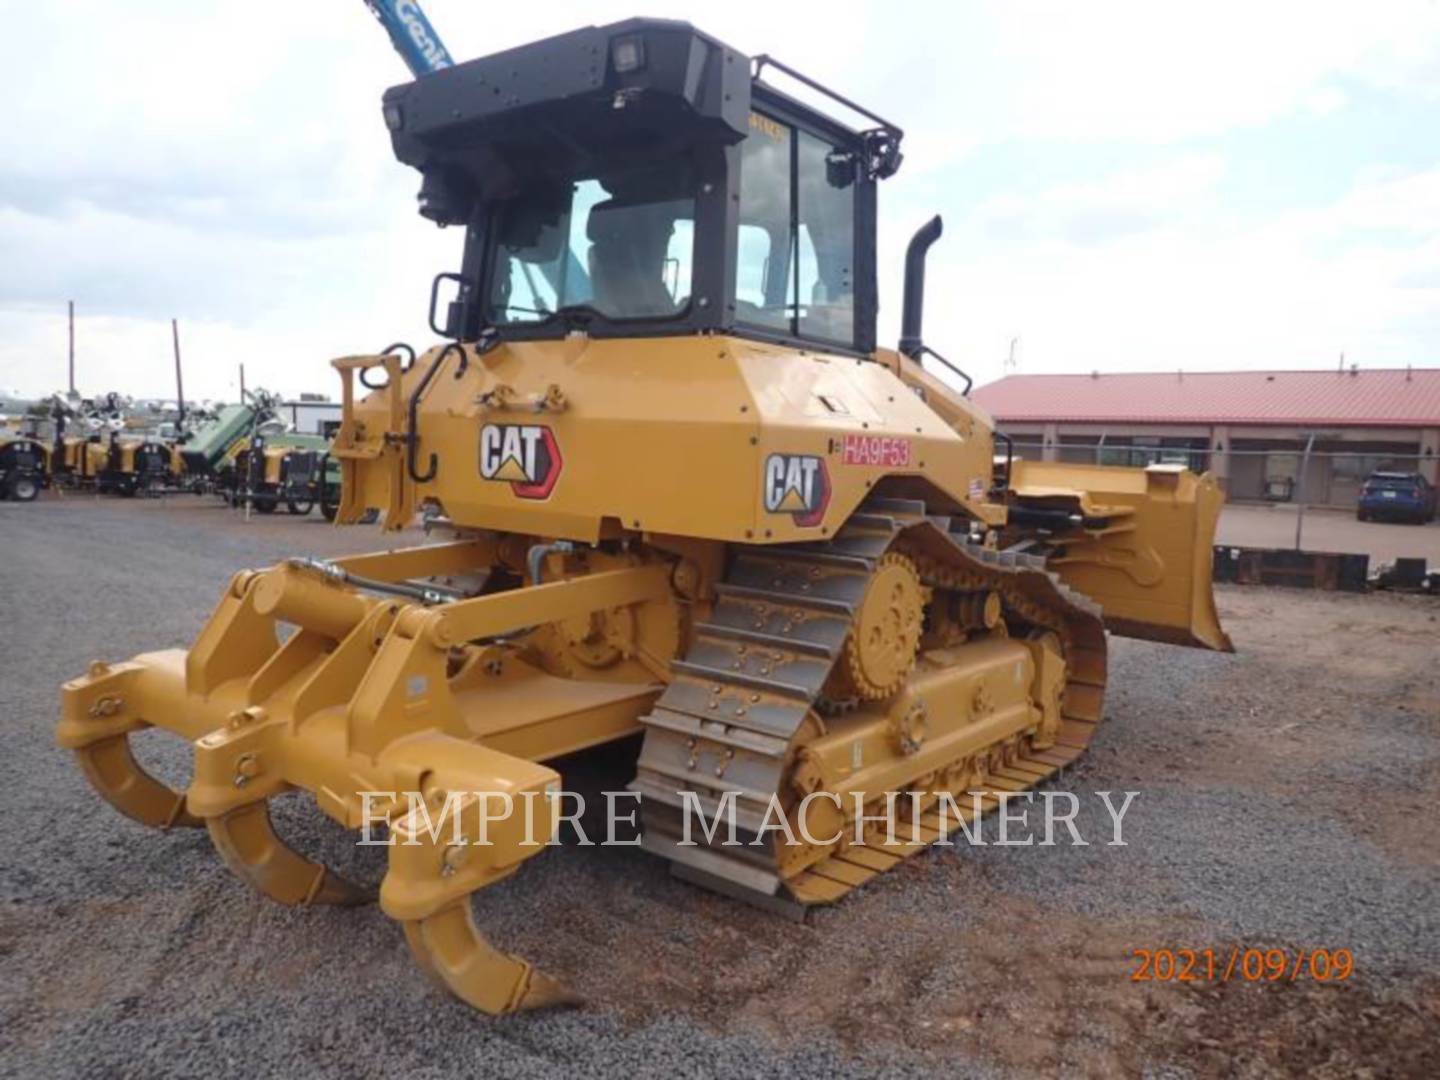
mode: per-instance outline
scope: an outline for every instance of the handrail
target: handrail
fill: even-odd
[[[403,342],[397,342],[384,347],[377,355],[389,355],[401,350],[408,354],[408,364],[402,363],[400,369],[401,373],[408,372],[414,365],[416,361],[416,354],[414,348]],[[366,379],[367,368],[361,368],[359,375],[359,380],[366,389],[373,390],[383,389],[389,383],[373,384]]]
[[[923,344],[912,354],[912,358],[919,362],[924,355],[932,356],[954,374],[964,380],[965,386],[961,396],[968,397],[973,385],[973,380],[969,375],[948,360],[929,346]]]

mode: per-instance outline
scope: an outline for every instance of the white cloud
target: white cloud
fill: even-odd
[[[1180,217],[1192,217],[1211,205],[1215,186],[1223,178],[1227,164],[1221,154],[1199,153],[1172,158],[1146,167],[1115,172],[1098,181],[1054,187],[1028,197],[1015,194],[1000,194],[980,204],[968,216],[981,231],[1004,244],[1019,238],[1064,238],[1081,245],[1105,242],[1121,236],[1150,229]]]
[[[1333,113],[1347,104],[1350,97],[1341,89],[1332,85],[1323,85],[1305,95],[1302,103],[1305,109],[1315,115],[1327,115]]]
[[[1395,86],[1424,85],[1433,73],[1440,7],[1422,0],[1368,4],[1291,0],[1257,3],[1235,0],[1185,5],[1136,0],[1106,0],[1096,3],[1010,3],[983,6],[984,20],[981,35],[1012,94],[997,110],[999,121],[1014,138],[1126,138],[1167,141],[1260,122],[1293,110],[1337,75]]]
[[[1032,201],[1014,200],[1006,212],[1032,215],[1042,224],[1024,233],[1024,242],[967,258],[937,259],[931,293],[956,297],[959,302],[939,306],[931,331],[986,382],[1002,373],[1002,356],[1012,335],[1022,337],[1023,370],[1189,370],[1260,366],[1330,366],[1342,351],[1367,367],[1435,362],[1440,323],[1440,178],[1440,169],[1368,183],[1328,207],[1280,214],[1258,226],[1230,220],[1222,213],[1175,213],[1149,227],[1094,246],[1079,243],[1059,229],[1042,227],[1094,204],[1097,194],[1127,190],[1136,177],[1121,175],[1114,184],[1047,192]],[[1174,182],[1202,178],[1209,169],[1181,164],[1168,172]]]

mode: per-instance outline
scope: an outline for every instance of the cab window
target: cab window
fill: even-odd
[[[742,145],[739,220],[735,290],[737,321],[770,331],[848,345],[854,342],[855,218],[854,185],[856,164],[853,154],[807,131],[757,112],[751,114],[749,135]]]
[[[797,143],[798,198],[797,249],[798,332],[801,336],[846,342],[854,340],[854,182],[855,164],[852,156],[827,142],[801,130]]]
[[[585,178],[551,190],[537,190],[504,206],[500,215],[488,315],[495,325],[543,322],[566,312],[589,311],[614,320],[677,317],[689,307],[694,249],[694,180],[688,162],[676,161],[663,167],[621,172],[598,178]]]
[[[736,293],[738,321],[782,332],[791,331],[794,298],[791,250],[794,238],[790,179],[793,154],[794,129],[759,113],[750,114],[750,133],[742,144]]]

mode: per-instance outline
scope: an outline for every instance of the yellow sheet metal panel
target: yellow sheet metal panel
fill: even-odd
[[[451,347],[427,385],[423,380],[442,352],[429,352],[392,388],[374,390],[353,406],[353,440],[342,448],[360,507],[395,508],[395,520],[431,499],[458,525],[588,540],[619,529],[726,540],[787,541],[830,535],[883,477],[910,477],[957,504],[983,502],[992,453],[989,433],[967,422],[951,427],[885,364],[722,337],[610,340],[574,337],[558,342],[512,342],[484,352]],[[413,475],[407,447],[408,419],[393,428],[397,399],[407,402],[425,385],[417,406]]]

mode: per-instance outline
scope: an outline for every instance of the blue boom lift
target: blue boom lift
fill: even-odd
[[[416,78],[453,66],[453,60],[418,3],[413,0],[365,0],[365,4],[387,32],[395,48]]]

